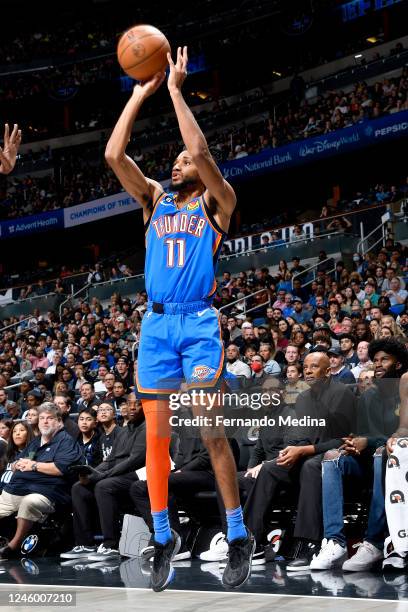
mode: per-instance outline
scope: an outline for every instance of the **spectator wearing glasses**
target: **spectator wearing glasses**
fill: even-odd
[[[114,442],[119,435],[125,431],[117,425],[114,408],[111,403],[104,401],[96,407],[98,424],[101,427],[100,442],[102,452],[103,460],[105,460],[110,456]]]
[[[113,387],[114,389],[114,384],[116,380],[115,375],[111,372],[107,372],[104,378],[103,383],[105,387],[106,391],[105,392],[101,397],[102,397],[103,401],[112,401],[114,398]]]

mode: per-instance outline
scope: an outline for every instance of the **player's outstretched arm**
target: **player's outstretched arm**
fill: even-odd
[[[16,123],[10,136],[9,125],[5,123],[4,136],[4,145],[2,149],[0,146],[0,174],[9,174],[13,169],[15,165],[18,151],[21,141],[21,130],[18,129],[18,125]]]
[[[177,60],[175,65],[169,53],[168,58],[170,69],[168,81],[168,87],[173,103],[177,117],[183,141],[197,168],[199,175],[210,195],[216,202],[216,208],[217,214],[221,221],[221,227],[228,229],[229,221],[236,204],[236,197],[233,188],[223,177],[215,161],[210,153],[205,137],[181,93],[181,87],[187,75],[187,47],[179,47],[177,51]]]
[[[166,73],[157,73],[153,78],[140,85],[136,85],[133,92],[112,132],[105,151],[105,158],[126,191],[137,200],[143,206],[143,214],[145,223],[149,218],[152,208],[152,204],[163,190],[160,184],[152,179],[146,178],[138,166],[125,152],[131,136],[132,127],[144,100],[155,92],[164,80]]]

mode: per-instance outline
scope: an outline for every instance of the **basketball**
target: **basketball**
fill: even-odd
[[[127,30],[120,38],[117,48],[117,54],[118,60],[123,70],[131,77],[141,81],[145,81],[152,77],[157,72],[164,71],[168,63],[167,58],[167,53],[171,51],[170,45],[167,39],[162,32],[153,26],[149,25],[137,25]]]

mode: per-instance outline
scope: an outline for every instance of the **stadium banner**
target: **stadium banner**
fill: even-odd
[[[64,227],[68,228],[91,222],[100,220],[109,217],[127,212],[134,211],[142,206],[126,192],[122,192],[108,196],[64,209]]]
[[[232,181],[255,176],[274,171],[283,169],[358,149],[394,138],[399,138],[408,135],[408,110],[397,113],[373,120],[368,120],[346,128],[273,149],[266,149],[258,154],[241,158],[220,164],[220,168],[225,179]]]
[[[0,222],[0,239],[19,237],[24,235],[47,231],[55,229],[62,229],[64,226],[64,213],[63,209],[57,209],[57,210],[30,216],[17,218]]]

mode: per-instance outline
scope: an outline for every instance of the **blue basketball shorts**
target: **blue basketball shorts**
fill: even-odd
[[[153,310],[153,304],[148,301],[148,307],[142,321],[141,338],[139,347],[136,379],[137,397],[142,398],[150,398],[165,397],[172,393],[179,391],[181,382],[186,382],[189,388],[200,388],[215,387],[222,373],[224,365],[224,348],[221,333],[218,311],[207,302],[197,302],[185,304],[160,304],[162,313]]]

